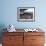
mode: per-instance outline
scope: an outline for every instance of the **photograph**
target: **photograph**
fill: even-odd
[[[17,19],[18,21],[27,22],[25,21],[29,22],[28,21],[32,22],[35,21],[35,7],[18,7],[17,10]]]

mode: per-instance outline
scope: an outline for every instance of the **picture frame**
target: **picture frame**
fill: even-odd
[[[35,20],[35,7],[18,7],[17,10],[17,21],[22,22],[34,22]]]

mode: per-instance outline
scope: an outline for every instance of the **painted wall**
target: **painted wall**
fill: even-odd
[[[0,0],[0,27],[6,27],[10,24],[12,24],[17,28],[23,29],[24,28],[35,28],[39,27],[42,28],[46,28],[46,7],[45,3],[46,5],[46,0]],[[35,22],[18,22],[17,19],[17,7],[35,7]]]

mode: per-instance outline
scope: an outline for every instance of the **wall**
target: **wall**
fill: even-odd
[[[21,29],[26,28],[30,28],[28,27],[33,28],[37,28],[38,27],[42,28],[46,28],[46,20],[45,22],[46,18],[46,7],[45,3],[46,5],[46,0],[0,0],[0,2],[1,6],[0,4],[1,9],[0,10],[1,10],[0,19],[0,25],[3,25],[3,27],[6,26],[10,25],[8,24],[12,24],[17,28],[23,28]],[[17,7],[35,7],[35,22],[18,22],[17,19]]]

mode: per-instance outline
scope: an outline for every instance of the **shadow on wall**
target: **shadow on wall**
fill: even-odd
[[[0,24],[0,43],[2,43],[2,38],[3,34],[1,34],[7,30],[4,30],[4,28],[6,28],[4,24]]]

